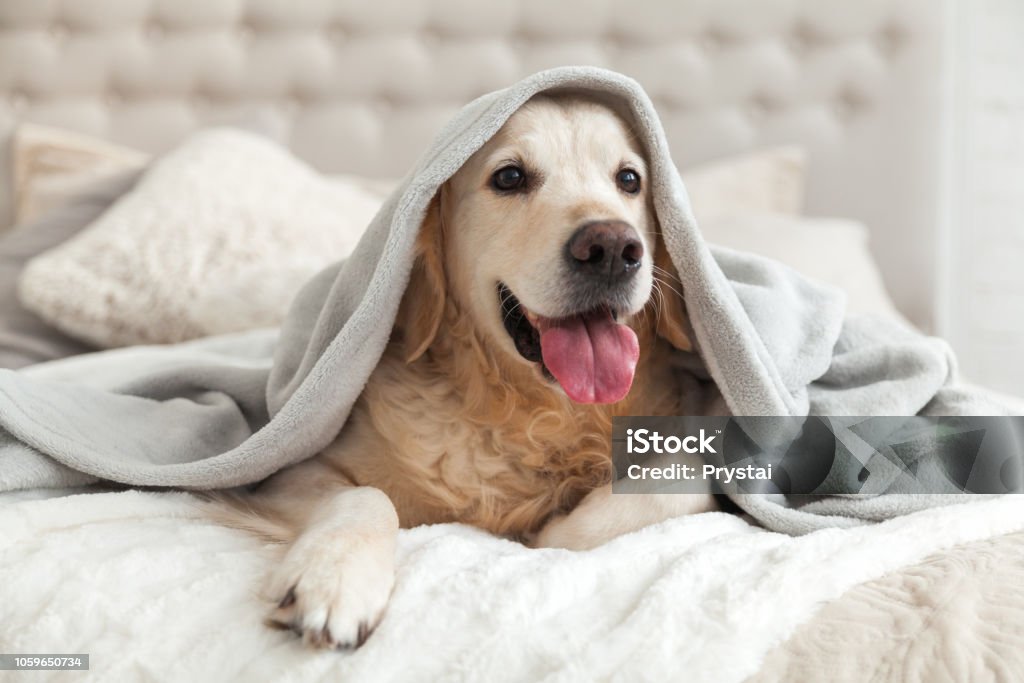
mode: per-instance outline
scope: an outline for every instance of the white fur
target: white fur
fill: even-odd
[[[398,527],[398,518],[393,506],[384,494],[376,489],[362,487],[343,491],[316,510],[316,515],[273,572],[268,588],[268,598],[279,601],[286,594],[292,598],[291,604],[278,606],[271,619],[287,626],[298,620],[294,627],[301,631],[307,643],[327,647],[352,647],[358,645],[381,619],[394,583],[394,559]]]

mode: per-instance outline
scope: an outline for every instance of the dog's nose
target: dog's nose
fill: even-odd
[[[570,266],[573,270],[599,277],[606,277],[612,280],[620,280],[628,278],[638,271],[644,252],[643,244],[633,227],[622,221],[595,221],[582,225],[570,238],[566,247],[566,256]]]

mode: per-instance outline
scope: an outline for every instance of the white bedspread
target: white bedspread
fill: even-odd
[[[851,530],[828,530],[794,538],[753,528],[739,518],[717,513],[673,520],[621,538],[592,552],[532,550],[467,527],[442,525],[401,532],[397,586],[384,622],[361,650],[355,653],[311,652],[288,633],[269,630],[261,624],[265,610],[257,586],[278,552],[239,532],[215,526],[198,515],[187,494],[132,492],[33,500],[8,493],[0,507],[0,653],[90,653],[91,673],[73,680],[272,681],[375,680],[572,680],[621,679],[737,681],[756,671],[766,652],[814,614],[817,607],[853,586],[952,545],[1024,528],[1024,498],[1012,497],[931,510],[870,527]],[[32,680],[67,680],[68,674],[36,672]]]

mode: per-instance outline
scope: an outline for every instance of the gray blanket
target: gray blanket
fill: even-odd
[[[975,393],[953,386],[954,360],[946,344],[885,320],[863,317],[845,318],[843,294],[806,280],[778,263],[728,250],[712,250],[702,239],[653,105],[638,84],[624,76],[594,68],[570,67],[541,72],[507,89],[483,96],[457,114],[379,212],[352,256],[317,275],[299,295],[280,333],[258,332],[170,347],[106,352],[22,372],[0,371],[0,490],[84,483],[102,478],[132,485],[210,489],[251,483],[318,452],[337,435],[385,347],[411,269],[415,237],[431,198],[442,184],[533,94],[553,89],[577,89],[604,100],[624,114],[648,150],[654,203],[668,249],[679,272],[699,354],[679,359],[679,371],[709,375],[717,390],[688,396],[687,411],[699,415],[710,400],[724,401],[733,415],[831,415],[1004,414],[1007,410]],[[768,527],[792,533],[886,518],[942,499],[894,494],[868,499],[829,497],[802,506],[782,496],[738,496],[739,504]]]

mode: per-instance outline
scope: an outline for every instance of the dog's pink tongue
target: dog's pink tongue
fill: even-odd
[[[579,403],[614,403],[624,398],[630,389],[639,355],[639,345],[635,332],[626,325],[616,323],[608,311],[555,321],[541,320],[539,327],[542,355],[545,364],[571,399]]]

